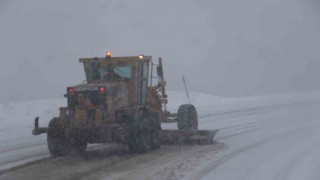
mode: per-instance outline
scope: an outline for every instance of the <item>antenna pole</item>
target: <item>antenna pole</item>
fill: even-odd
[[[150,87],[152,87],[153,71],[153,62],[151,60],[151,69],[150,82]]]
[[[185,89],[188,100],[189,105],[190,103],[190,99],[188,91],[186,84],[186,82],[184,76],[185,75],[182,75],[182,79],[184,84]]]

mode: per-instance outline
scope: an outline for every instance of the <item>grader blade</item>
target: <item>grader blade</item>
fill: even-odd
[[[161,130],[160,132],[160,136],[161,144],[213,144],[213,139],[218,130]]]

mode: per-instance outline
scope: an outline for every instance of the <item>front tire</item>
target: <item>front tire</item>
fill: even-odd
[[[190,104],[184,104],[179,107],[177,115],[177,125],[179,130],[197,130],[198,128],[198,118],[196,109],[194,105]]]
[[[66,136],[66,133],[64,128],[62,128],[60,118],[53,118],[50,122],[49,124],[49,128],[47,134],[47,138],[48,148],[51,155],[55,157],[60,157],[70,155],[74,155],[84,153],[87,146],[87,142],[83,139],[81,138],[80,133],[74,133],[69,136]]]

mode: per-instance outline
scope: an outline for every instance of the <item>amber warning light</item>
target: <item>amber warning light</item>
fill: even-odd
[[[109,51],[106,52],[106,56],[107,58],[111,57],[111,52]]]

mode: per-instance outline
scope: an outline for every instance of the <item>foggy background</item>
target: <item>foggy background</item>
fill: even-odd
[[[127,0],[66,1],[60,0],[53,1],[43,0],[21,1],[13,0],[0,0],[0,102],[20,101],[24,100],[62,97],[66,92],[66,87],[82,82],[85,78],[82,65],[77,61],[81,57],[105,56],[105,50],[110,50],[113,56],[123,56],[143,54],[153,56],[155,61],[160,56],[164,59],[165,76],[169,90],[183,90],[181,75],[184,74],[190,91],[204,92],[219,96],[250,96],[320,90],[320,10],[320,2],[316,0],[227,0],[188,0],[164,1],[140,0],[133,1]]]

